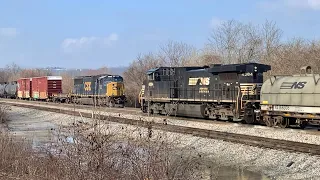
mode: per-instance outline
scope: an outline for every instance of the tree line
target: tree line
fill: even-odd
[[[137,99],[142,83],[146,76],[146,70],[161,66],[201,66],[213,64],[227,64],[255,62],[271,65],[272,70],[266,73],[266,78],[272,74],[288,74],[299,73],[300,66],[311,65],[314,69],[320,66],[320,40],[309,40],[298,37],[284,40],[283,31],[277,26],[276,22],[266,20],[263,24],[244,23],[234,20],[224,21],[213,29],[202,49],[198,49],[192,46],[182,42],[178,42],[170,41],[165,44],[160,45],[158,52],[150,52],[146,54],[139,54],[135,60],[130,64],[128,69],[123,74],[125,82],[126,94],[128,98],[129,104],[134,105]],[[314,70],[319,72],[317,69]]]
[[[288,74],[299,73],[300,66],[311,65],[318,72],[317,67],[320,67],[320,40],[310,40],[299,37],[295,37],[284,40],[283,31],[277,26],[276,22],[266,20],[263,24],[244,23],[234,20],[224,21],[213,29],[207,41],[200,50],[195,47],[184,42],[170,41],[160,45],[157,51],[138,55],[130,64],[126,71],[122,74],[125,82],[125,92],[128,99],[128,106],[136,106],[138,95],[141,89],[142,82],[146,77],[146,71],[152,68],[163,66],[201,66],[213,64],[228,64],[254,62],[268,64],[272,66],[272,70],[266,74],[266,78],[271,74]],[[37,69],[23,69],[15,64],[11,64],[0,71],[0,82],[12,81],[22,77],[27,77],[53,75],[49,70]],[[72,75],[67,72],[60,75],[64,78],[63,85],[63,92],[68,93],[72,91],[73,87]],[[106,66],[95,70],[88,70],[81,72],[81,75],[113,74]]]

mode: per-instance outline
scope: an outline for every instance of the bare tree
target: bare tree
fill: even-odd
[[[19,77],[15,77],[15,80],[19,78],[37,77],[44,76],[51,76],[52,74],[53,73],[49,70],[41,69],[23,69],[16,75]]]
[[[61,75],[63,80],[62,81],[62,92],[65,93],[71,93],[73,89],[74,85],[72,77],[68,74],[66,73],[64,73]]]
[[[153,53],[149,53],[145,55],[138,55],[138,56],[129,66],[129,67],[123,74],[126,90],[126,95],[128,100],[132,103],[136,102],[139,93],[141,89],[142,84],[145,79],[146,75],[146,72],[150,69],[158,67],[164,64],[163,63],[163,62],[156,57]]]
[[[236,21],[232,20],[229,21],[225,22],[224,22],[219,26],[214,29],[209,39],[210,45],[215,53],[220,55],[223,59],[224,62],[228,64],[238,62],[239,57],[237,57],[241,40],[241,38],[242,24]]]
[[[274,52],[272,56],[272,60],[268,62],[272,67],[272,70],[268,73],[273,75],[280,74],[297,74],[302,66],[311,65],[315,71],[319,72],[317,68],[320,64],[320,41],[307,41],[301,38],[294,38],[286,43],[282,43]]]
[[[5,69],[4,80],[7,81],[12,81],[16,80],[19,76],[19,71],[20,73],[21,69],[17,64],[13,63],[6,65]]]
[[[205,49],[198,50],[196,54],[190,59],[187,65],[194,66],[205,66],[213,64],[221,64],[222,62],[221,57],[217,55],[209,48],[203,48]]]
[[[209,39],[209,44],[215,53],[216,54],[222,57],[223,62],[227,64],[234,63],[257,62],[262,61],[266,62],[271,61],[271,58],[275,56],[275,51],[279,48],[282,31],[277,27],[275,22],[270,21],[266,21],[262,26],[256,25],[252,25],[251,23],[245,24],[238,22],[234,20],[230,20],[213,29],[212,35]]]
[[[172,66],[184,66],[189,63],[190,59],[197,53],[197,49],[194,47],[182,42],[178,42],[170,41],[160,46],[160,51],[158,55],[163,64],[164,64],[171,67]]]
[[[275,22],[266,20],[266,21],[262,26],[261,34],[263,45],[263,58],[262,60],[266,63],[267,63],[273,59],[276,54],[278,49],[281,45],[281,42],[280,42],[282,34],[282,30],[277,27]]]

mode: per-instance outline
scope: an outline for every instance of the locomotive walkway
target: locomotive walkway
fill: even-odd
[[[119,117],[112,117],[108,115],[90,113],[77,110],[63,109],[56,107],[41,105],[34,105],[29,103],[7,102],[3,102],[3,104],[20,107],[40,110],[71,115],[84,117],[89,118],[98,118],[102,120],[119,123],[131,125],[138,126],[150,129],[156,129],[164,131],[177,133],[188,134],[199,137],[206,138],[221,140],[228,142],[248,145],[257,147],[273,149],[282,150],[292,152],[308,153],[312,155],[320,155],[320,145],[304,143],[284,140],[253,136],[212,130],[196,128],[188,127],[184,126],[172,125],[164,123],[159,123],[147,121],[138,120],[130,119]]]

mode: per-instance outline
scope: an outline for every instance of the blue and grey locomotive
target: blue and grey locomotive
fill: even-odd
[[[263,73],[271,70],[271,66],[263,64],[253,63],[246,63],[244,64],[233,64],[225,65],[215,64],[210,66],[200,67],[161,67],[149,70],[147,73],[147,80],[144,81],[139,97],[141,106],[143,112],[147,112],[160,114],[186,116],[191,117],[197,117],[209,119],[217,119],[233,121],[238,121],[245,120],[245,122],[251,124],[260,121],[260,116],[255,113],[260,111],[260,90],[263,83]]]

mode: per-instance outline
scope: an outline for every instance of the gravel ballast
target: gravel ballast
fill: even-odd
[[[298,142],[301,142],[320,145],[320,133],[310,134],[310,131],[306,130],[292,129],[288,128],[286,129],[276,128],[272,128],[264,126],[256,125],[244,125],[236,123],[223,123],[214,121],[208,122],[204,122],[194,118],[194,121],[188,120],[182,120],[178,118],[171,118],[166,116],[160,117],[159,116],[153,117],[141,116],[141,113],[135,113],[131,110],[128,114],[124,109],[123,113],[114,113],[112,109],[108,108],[103,108],[99,113],[113,117],[121,117],[129,119],[141,120],[148,121],[153,121],[159,123],[163,123],[165,118],[168,124],[190,127],[226,132],[232,133],[243,134],[247,135],[264,137],[276,139],[286,140]],[[93,112],[92,110],[76,109],[76,111],[83,112],[89,112],[89,113]],[[73,108],[63,107],[58,107],[60,109],[73,110]],[[57,108],[56,106],[44,105],[40,105],[43,106]],[[20,103],[23,104],[29,104],[27,103]]]
[[[195,136],[173,133],[165,133],[169,138],[181,140],[181,146],[192,146],[200,153],[209,157],[221,166],[238,166],[254,172],[260,172],[272,178],[279,179],[310,179],[320,177],[320,157],[316,156],[311,156],[307,154],[291,153],[275,150],[265,149],[230,143],[218,140],[194,137]],[[34,136],[38,136],[40,132],[47,132],[53,129],[59,125],[67,125],[78,121],[87,122],[91,122],[91,120],[87,118],[76,117],[68,115],[31,109],[16,107],[12,107],[9,116],[11,120],[9,123],[9,127],[12,131],[21,129],[21,133],[16,134],[24,136],[33,132]],[[137,131],[137,127],[115,123],[106,122],[104,124],[108,131],[115,132],[120,132],[134,136]],[[239,127],[234,125],[220,125],[213,124],[222,131],[231,127],[235,129]],[[264,131],[263,128],[243,128],[242,131],[249,131],[249,132],[241,132],[250,134],[250,130],[253,129],[263,131],[265,135],[272,130]],[[163,118],[150,118],[150,120],[163,121]],[[138,128],[140,132],[146,133],[148,129]],[[174,120],[169,120],[169,123],[177,123],[180,121]],[[155,135],[164,132],[153,130]],[[294,131],[287,131],[288,135]],[[306,134],[301,133],[300,136],[305,136]],[[130,116],[133,118],[139,118],[132,115]],[[115,116],[119,114],[109,114]],[[189,123],[185,121],[185,125]],[[206,124],[207,128],[210,125]],[[126,116],[122,114],[121,116]],[[13,127],[17,129],[12,129]]]

